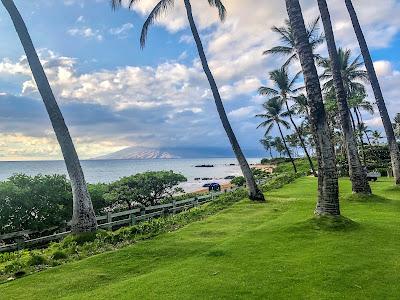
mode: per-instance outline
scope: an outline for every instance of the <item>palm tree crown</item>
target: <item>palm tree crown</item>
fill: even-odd
[[[279,34],[282,45],[276,46],[270,49],[263,52],[264,55],[270,54],[288,57],[287,61],[284,64],[285,67],[295,60],[299,60],[295,46],[295,39],[291,25],[289,20],[285,20],[285,25],[281,27],[274,26],[270,29],[275,33]],[[320,19],[318,16],[312,23],[308,25],[307,30],[307,34],[311,45],[313,50],[323,43],[324,39],[324,35],[319,33],[319,26],[318,24]],[[315,56],[318,57],[318,55]]]
[[[284,110],[282,101],[277,97],[275,97],[270,99],[263,104],[265,111],[263,114],[257,114],[256,117],[262,118],[266,120],[259,124],[257,128],[263,127],[266,128],[265,134],[268,135],[276,123],[278,126],[283,125],[287,129],[291,128],[289,124],[284,118],[288,117],[288,112]]]

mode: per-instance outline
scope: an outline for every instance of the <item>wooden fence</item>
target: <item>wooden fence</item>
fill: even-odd
[[[223,192],[212,192],[206,195],[196,197],[179,201],[174,201],[170,203],[160,205],[144,207],[131,210],[114,213],[109,212],[105,215],[96,217],[98,223],[98,227],[104,229],[111,230],[115,227],[129,226],[150,219],[180,212],[214,200],[214,197],[227,192],[228,190],[224,190]],[[61,239],[71,233],[67,228],[71,226],[69,221],[64,228],[54,227],[41,232],[28,230],[1,235],[0,236],[0,241],[5,240],[13,240],[14,242],[10,244],[0,245],[0,252],[19,250],[28,247],[32,247],[36,245],[42,245],[52,241],[56,241]],[[50,235],[41,236],[44,232],[58,232]],[[30,239],[29,237],[33,235],[39,236],[41,237]],[[232,187],[229,191],[235,190]]]

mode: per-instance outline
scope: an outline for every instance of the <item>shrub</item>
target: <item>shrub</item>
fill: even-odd
[[[231,180],[231,183],[239,187],[241,187],[245,185],[246,181],[244,177],[242,176],[238,176],[240,177],[235,177],[235,178]]]

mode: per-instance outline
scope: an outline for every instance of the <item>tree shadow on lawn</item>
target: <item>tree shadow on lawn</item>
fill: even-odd
[[[373,195],[361,194],[350,194],[352,195],[347,195],[343,196],[341,200],[347,201],[349,202],[368,203],[393,203],[394,201],[390,199],[380,196],[372,194]]]
[[[311,218],[294,224],[288,227],[287,230],[294,233],[303,233],[313,231],[318,231],[341,232],[345,232],[357,230],[360,228],[360,224],[350,219],[343,216],[315,216]]]

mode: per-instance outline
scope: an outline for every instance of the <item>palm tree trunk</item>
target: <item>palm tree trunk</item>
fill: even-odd
[[[354,112],[356,116],[357,120],[358,133],[360,141],[361,149],[361,153],[364,166],[366,166],[365,145],[364,147],[364,144],[363,133],[360,116],[359,115],[356,108],[354,108]]]
[[[397,144],[392,124],[387,109],[379,82],[373,63],[368,46],[361,27],[355,10],[351,0],[345,0],[346,5],[358,40],[369,77],[376,101],[386,133],[390,152],[393,172],[396,184],[400,186],[400,153],[398,144]]]
[[[291,155],[290,151],[288,147],[282,131],[279,123],[277,121],[276,123],[278,126],[281,137],[285,147],[287,153],[290,159],[294,169],[294,172],[297,173],[297,170],[294,160]]]
[[[263,193],[259,189],[255,181],[253,174],[237,140],[229,121],[219,93],[217,85],[210,69],[205,55],[203,46],[193,17],[191,4],[189,0],[184,0],[187,15],[190,26],[197,48],[203,68],[209,82],[214,98],[217,109],[223,126],[225,130],[240,166],[243,174],[246,180],[247,186],[249,190],[249,199],[256,201],[265,201]]]
[[[296,46],[303,72],[308,98],[308,102],[310,109],[310,122],[312,126],[318,160],[318,199],[315,211],[316,215],[327,215],[336,216],[340,215],[338,176],[333,144],[330,138],[330,130],[327,121],[318,74],[315,64],[313,53],[306,30],[299,0],[285,0],[287,10],[295,39]]]
[[[340,64],[338,54],[329,11],[326,0],[317,0],[323,24],[330,58],[331,62],[331,66],[336,95],[339,111],[340,121],[345,138],[348,156],[349,170],[350,177],[352,184],[352,189],[354,193],[358,193],[371,194],[371,189],[367,179],[367,175],[365,170],[361,163],[357,147],[356,139],[350,121],[347,93],[344,87]],[[362,142],[362,150],[364,162],[365,164],[365,156]]]
[[[77,153],[61,112],[54,96],[47,78],[33,44],[26,26],[17,8],[12,0],[2,0],[3,4],[9,13],[24,49],[34,78],[44,103],[63,154],[64,159],[71,182],[73,197],[73,208],[72,231],[76,233],[96,231],[97,227],[96,218],[84,176]]]
[[[310,167],[314,176],[317,176],[317,174],[315,170],[314,165],[306,147],[303,139],[298,129],[298,128],[293,119],[292,116],[289,106],[286,100],[285,99],[285,103],[291,122],[295,129],[297,135],[301,144],[301,146],[303,149],[309,162]]]

